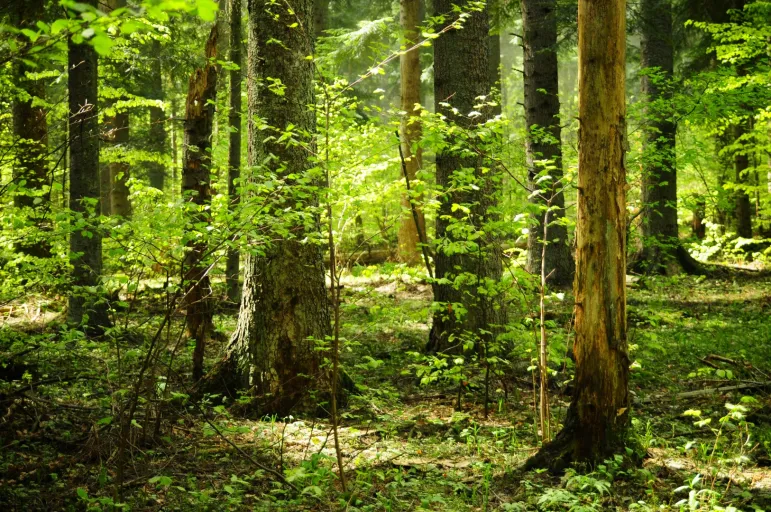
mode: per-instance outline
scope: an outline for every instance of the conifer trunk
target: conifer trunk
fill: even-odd
[[[529,467],[548,467],[555,471],[562,471],[572,462],[597,462],[623,449],[629,417],[628,372],[629,361],[627,353],[625,284],[626,258],[626,216],[624,150],[625,122],[625,0],[579,0],[578,30],[579,46],[579,173],[576,238],[575,331],[574,351],[576,364],[574,394],[562,431],[525,465]]]
[[[217,57],[217,25],[212,28],[206,44],[207,65],[194,71],[190,78],[186,106],[183,154],[182,189],[184,199],[193,203],[191,224],[210,223],[210,211],[207,207],[211,202],[211,161],[212,133],[217,82],[217,67],[214,61]],[[209,269],[203,260],[208,248],[206,241],[194,236],[187,246],[188,251],[185,259],[186,307],[186,327],[188,336],[195,340],[193,359],[193,381],[199,381],[203,375],[203,365],[205,344],[213,329],[213,315]]]
[[[329,389],[326,372],[320,368],[321,356],[314,340],[324,340],[330,333],[330,320],[321,249],[318,244],[305,242],[306,236],[317,236],[320,228],[317,220],[309,224],[299,222],[289,227],[291,234],[271,243],[264,256],[246,254],[244,281],[238,324],[225,357],[210,380],[210,387],[230,390],[250,388],[261,413],[285,413],[316,408],[317,403],[309,393],[314,390],[324,392]],[[317,207],[318,199],[314,191],[305,189],[303,195],[293,195],[303,187],[296,177],[305,176],[312,167],[306,147],[314,148],[312,135],[315,131],[313,65],[306,57],[312,53],[313,0],[299,0],[292,3],[293,12],[287,12],[286,6],[265,0],[250,0],[248,32],[248,147],[249,165],[263,172],[276,172],[287,181],[288,188],[278,200],[277,209],[285,202],[308,211]],[[290,144],[276,139],[291,125],[302,144]],[[280,96],[269,89],[269,77],[290,85]],[[267,132],[256,125],[257,114],[269,127]]]
[[[420,52],[418,48],[400,55],[400,74],[401,108],[405,113],[400,125],[400,141],[405,162],[407,179],[413,184],[417,178],[417,174],[422,165],[422,150],[418,145],[413,152],[413,146],[420,140],[422,131],[419,119],[420,112],[415,110],[415,105],[421,103],[420,87],[421,81]],[[398,253],[400,261],[412,265],[419,264],[421,260],[420,237],[419,231],[425,235],[425,219],[419,204],[420,197],[409,198],[405,189],[401,198],[402,212],[398,234]],[[420,21],[420,0],[400,0],[400,18],[403,35],[403,46],[408,50],[420,40],[420,34],[418,28]],[[411,210],[411,201],[415,204],[418,220],[417,226]]]
[[[643,249],[638,258],[641,270],[654,273],[670,273],[679,267],[675,257],[679,246],[677,208],[677,177],[675,157],[675,144],[676,126],[667,108],[657,103],[669,98],[669,91],[656,81],[672,79],[674,61],[671,0],[642,0],[640,5],[642,34],[641,45],[641,68],[655,68],[656,78],[646,75],[641,79],[642,91],[648,104],[644,140],[645,148],[643,165],[641,194],[643,212],[641,220],[643,241]]]
[[[68,88],[70,163],[70,211],[82,214],[91,221],[85,229],[74,230],[70,236],[70,258],[73,266],[72,275],[73,290],[68,300],[68,320],[71,324],[80,325],[87,319],[87,326],[91,332],[98,332],[109,323],[106,307],[89,289],[98,285],[102,274],[102,235],[92,213],[100,214],[99,169],[99,131],[97,105],[98,87],[98,61],[96,51],[87,43],[76,44],[70,39],[68,43]],[[88,5],[96,6],[96,0],[87,0]]]
[[[530,200],[544,209],[550,203],[549,221],[545,253],[546,263],[545,268],[549,283],[564,286],[572,283],[575,267],[572,251],[568,241],[567,227],[561,222],[565,216],[562,177],[562,163],[559,90],[558,79],[556,0],[521,0],[523,27],[524,65],[524,100],[526,125],[529,131],[526,141],[529,187],[533,190],[540,188],[544,191],[542,197],[536,196]],[[545,209],[535,214],[528,239],[527,256],[527,268],[531,273],[540,274],[541,266]],[[544,169],[538,160],[549,160],[552,168],[546,173],[552,177],[551,188],[536,183],[538,173]]]
[[[237,188],[237,181],[240,177],[241,169],[241,119],[242,101],[241,97],[242,75],[242,53],[241,49],[242,39],[242,17],[241,0],[230,0],[229,13],[230,36],[229,49],[230,54],[229,60],[239,68],[230,71],[229,118],[230,133],[229,140],[228,175],[228,190],[229,204],[231,212],[235,210],[240,200]],[[232,248],[228,248],[226,260],[226,275],[227,295],[231,302],[238,304],[241,290],[239,281],[240,269],[240,259],[239,250]]]
[[[472,204],[469,220],[477,231],[494,218],[491,210],[497,199],[497,185],[492,175],[483,171],[483,160],[478,157],[459,156],[457,152],[446,150],[436,156],[436,180],[438,186],[447,191],[441,200],[436,222],[436,240],[439,245],[435,255],[435,278],[453,281],[462,274],[471,275],[476,282],[460,284],[437,284],[434,300],[440,306],[434,312],[432,325],[426,350],[432,352],[449,350],[461,343],[457,336],[466,333],[481,337],[478,351],[494,337],[497,330],[505,321],[505,311],[487,297],[477,293],[480,285],[488,280],[499,281],[502,273],[501,251],[494,234],[489,231],[475,241],[477,249],[462,254],[446,252],[441,246],[445,241],[451,244],[467,242],[462,235],[459,239],[450,229],[449,217],[461,218],[461,210],[453,211],[453,204]],[[488,49],[489,33],[487,9],[471,13],[460,30],[451,30],[437,39],[434,47],[435,105],[436,111],[446,115],[449,121],[471,130],[490,116],[490,111],[475,117],[466,116],[475,109],[476,98],[490,93],[489,53]],[[451,191],[455,173],[464,169],[474,168],[478,189],[465,191]],[[436,0],[434,4],[436,15],[447,14],[447,23],[453,22],[452,2],[448,0]],[[456,115],[442,103],[448,102],[461,113]],[[450,341],[452,335],[456,336],[455,341]]]

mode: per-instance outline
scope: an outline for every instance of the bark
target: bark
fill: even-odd
[[[167,119],[161,106],[154,106],[149,108],[150,120],[150,149],[159,157],[167,156],[168,148],[168,138],[165,123]],[[157,100],[163,100],[164,96],[162,75],[161,58],[162,49],[159,41],[153,40],[151,48],[152,53],[150,71],[150,98]],[[166,169],[162,163],[152,162],[148,166],[148,173],[150,186],[162,191],[164,190]]]
[[[240,200],[237,188],[237,182],[240,178],[241,166],[241,119],[242,101],[241,97],[242,79],[242,53],[241,49],[242,39],[242,17],[241,0],[230,0],[229,19],[230,31],[229,60],[239,68],[230,71],[230,96],[229,125],[230,129],[229,142],[228,173],[228,190],[230,211],[234,212]],[[238,303],[240,296],[239,270],[240,266],[240,256],[237,248],[229,248],[226,257],[226,275],[227,295],[231,302]]]
[[[218,71],[215,61],[217,54],[217,25],[212,28],[206,44],[207,65],[192,72],[186,102],[183,156],[182,191],[185,201],[192,203],[192,213],[191,224],[210,223],[211,183],[211,163],[212,135]],[[186,305],[186,327],[188,336],[195,340],[193,359],[193,381],[199,381],[203,375],[203,365],[205,344],[213,330],[213,314],[209,268],[204,260],[208,247],[202,233],[197,228],[187,245],[187,253],[185,261]]]
[[[400,141],[405,161],[407,178],[413,184],[422,165],[422,149],[416,143],[420,140],[422,132],[420,121],[420,112],[415,110],[415,105],[421,103],[420,87],[421,87],[420,49],[415,49],[400,55],[400,74],[401,108],[405,113],[400,125]],[[420,237],[419,232],[425,234],[425,218],[419,205],[421,198],[417,196],[409,197],[406,191],[401,196],[402,212],[398,234],[398,253],[400,261],[412,265],[421,263]],[[408,50],[420,40],[419,24],[420,20],[420,0],[400,0],[400,19],[404,36],[402,45]],[[414,201],[418,217],[417,226],[412,214],[410,201]]]
[[[638,270],[650,273],[671,273],[679,271],[680,265],[677,259],[677,249],[679,245],[677,207],[677,175],[675,157],[675,145],[676,125],[668,108],[661,105],[672,97],[669,90],[656,80],[672,78],[674,61],[671,0],[644,0],[640,3],[642,36],[641,43],[641,67],[657,71],[654,78],[648,75],[643,76],[641,82],[642,92],[647,103],[641,195],[643,212],[641,218],[643,245],[641,253],[637,256]]]
[[[628,369],[625,286],[626,254],[626,223],[624,149],[625,119],[625,0],[579,0],[578,28],[579,66],[579,173],[576,238],[575,331],[574,353],[576,368],[574,393],[562,431],[527,463],[527,467],[547,467],[560,472],[572,462],[597,462],[623,449],[629,418]]]
[[[129,190],[127,181],[129,177],[129,164],[120,160],[129,142],[129,112],[120,112],[109,118],[105,119],[105,138],[110,144],[123,150],[118,152],[118,161],[112,162],[107,166],[106,171],[109,177],[110,191],[110,214],[128,218],[131,214],[131,206],[129,198]]]
[[[117,161],[111,162],[108,167],[110,186],[110,214],[129,218],[131,212],[128,183],[130,167],[128,163],[121,160],[122,154],[126,152],[129,139],[129,112],[121,111],[110,117],[105,119],[106,137],[110,144],[121,149]],[[112,10],[126,7],[126,0],[109,0],[109,6]],[[119,81],[127,72],[126,66],[120,62],[115,62],[115,71],[120,76]]]
[[[439,280],[449,280],[450,284],[437,284],[435,288],[435,309],[427,350],[431,352],[450,350],[461,342],[457,337],[463,335],[482,336],[475,340],[479,351],[492,340],[505,320],[505,312],[492,298],[478,292],[478,288],[490,281],[499,282],[502,273],[501,247],[488,223],[497,219],[492,211],[498,196],[498,187],[494,176],[483,171],[482,158],[462,155],[447,149],[436,156],[436,185],[447,191],[441,198],[436,224],[436,238],[438,245],[435,257],[435,277]],[[474,117],[466,117],[474,108],[477,97],[490,93],[488,50],[489,32],[488,14],[485,10],[474,13],[466,20],[462,29],[449,31],[436,40],[434,48],[435,109],[460,127],[472,130],[489,116],[490,112]],[[457,222],[471,222],[475,231],[488,227],[475,244],[468,244],[464,235],[458,236],[451,228],[450,217]],[[456,172],[474,168],[477,190],[453,188],[456,181]],[[451,13],[451,0],[434,1],[436,15]],[[467,244],[468,250],[465,254],[443,250],[445,244]],[[469,218],[464,220],[462,210],[453,211],[452,204],[472,204]],[[461,113],[456,116],[443,103],[448,101]]]
[[[572,283],[575,267],[572,251],[568,241],[568,233],[563,221],[565,214],[562,175],[561,130],[559,120],[560,109],[558,80],[556,0],[521,0],[523,26],[524,74],[524,98],[526,125],[529,129],[526,145],[529,183],[531,190],[542,189],[543,193],[530,199],[540,209],[534,216],[528,239],[527,268],[531,273],[540,273],[542,254],[545,254],[546,263],[545,268],[549,284],[564,286]],[[538,161],[549,160],[551,168],[546,173],[552,177],[551,186],[540,186],[535,182],[545,166]],[[544,219],[546,207],[550,207],[546,246],[543,252]]]
[[[752,212],[750,198],[748,192],[743,188],[739,188],[734,191],[734,220],[736,231],[738,236],[744,238],[752,238],[753,234],[752,229],[752,221],[751,216]],[[749,167],[749,158],[745,149],[741,148],[734,151],[734,165],[735,175],[734,183],[738,186],[743,187],[748,185],[748,176],[746,171]],[[745,123],[733,126],[733,131],[734,143],[737,143],[743,135],[747,133],[748,129]]]
[[[46,111],[42,106],[33,105],[35,98],[45,100],[46,94],[44,81],[28,79],[26,73],[39,70],[25,63],[23,59],[16,59],[13,68],[14,80],[19,96],[13,101],[12,110],[14,143],[16,154],[13,176],[15,181],[26,181],[25,187],[30,193],[17,193],[14,197],[14,203],[17,208],[27,207],[34,208],[30,216],[41,231],[50,230],[45,218],[50,205],[50,189],[45,188],[49,183],[47,153],[48,131]],[[18,28],[34,27],[35,20],[44,12],[44,0],[17,0],[9,6],[12,23]],[[50,245],[44,240],[36,240],[31,243],[22,241],[17,248],[27,254],[39,257],[50,257]]]
[[[98,333],[109,324],[106,303],[87,289],[99,285],[102,272],[102,236],[97,221],[92,215],[100,212],[99,175],[99,131],[97,105],[98,87],[98,61],[96,51],[88,43],[76,44],[70,40],[68,44],[68,93],[70,148],[70,210],[90,220],[86,228],[73,230],[70,237],[70,259],[73,266],[72,275],[73,290],[68,300],[68,322],[77,325],[85,323],[91,332]],[[95,6],[97,0],[88,0],[88,4]]]
[[[330,320],[321,249],[317,244],[301,241],[308,236],[317,236],[320,227],[317,220],[311,225],[299,221],[290,227],[291,237],[281,237],[266,248],[265,256],[246,254],[243,292],[237,327],[224,358],[210,380],[210,387],[227,390],[250,389],[260,413],[286,414],[291,411],[316,408],[318,401],[309,393],[316,389],[323,394],[330,388],[326,372],[320,368],[321,359],[314,340],[324,340],[330,333]],[[302,189],[295,176],[305,176],[313,166],[308,157],[314,144],[312,135],[315,131],[313,64],[305,58],[312,53],[312,39],[306,28],[311,26],[313,0],[302,0],[292,3],[293,14],[283,6],[266,0],[250,0],[248,32],[248,147],[249,165],[277,173],[287,181],[288,189],[278,200],[280,205],[287,201],[293,208],[314,209],[319,203],[314,191]],[[277,139],[290,124],[294,125],[296,135],[304,144],[288,144]],[[267,86],[269,77],[290,85],[282,95],[273,94]],[[269,138],[254,122],[258,114],[277,136]]]

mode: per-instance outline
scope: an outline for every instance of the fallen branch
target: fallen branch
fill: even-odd
[[[713,388],[709,388],[698,390],[679,393],[674,396],[679,399],[685,398],[693,398],[721,394],[726,392],[750,389],[758,389],[771,387],[771,382],[755,382],[749,381],[743,384]],[[659,400],[664,397],[660,396],[650,396],[638,401],[638,403],[647,403]]]

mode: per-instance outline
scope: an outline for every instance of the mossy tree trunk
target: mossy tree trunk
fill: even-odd
[[[95,215],[100,214],[99,165],[99,130],[97,104],[98,98],[98,61],[96,51],[88,43],[76,44],[70,39],[68,43],[68,87],[70,166],[70,210],[76,215],[81,214],[90,222],[82,229],[73,230],[70,236],[70,258],[73,266],[72,275],[73,289],[68,300],[68,322],[77,325],[85,324],[91,332],[98,333],[109,324],[106,305],[99,297],[88,291],[99,284],[102,272],[102,236]],[[96,0],[87,0],[87,4],[96,6]]]
[[[299,219],[287,229],[291,235],[281,235],[267,247],[264,255],[246,254],[244,280],[238,324],[225,356],[210,381],[210,387],[227,390],[248,389],[256,399],[260,413],[284,413],[317,407],[318,396],[314,400],[313,391],[325,392],[329,389],[327,373],[321,367],[321,355],[314,340],[324,340],[330,333],[330,319],[321,248],[318,244],[305,241],[306,237],[318,237],[320,229],[317,216],[312,213],[311,218]],[[313,65],[306,57],[312,54],[313,0],[301,0],[292,3],[293,13],[286,6],[265,0],[250,0],[248,32],[248,147],[249,165],[267,174],[273,172],[286,181],[287,186],[276,207],[289,204],[309,212],[318,207],[318,199],[314,187],[319,181],[307,174],[313,165],[309,158],[314,145],[315,121],[313,75]],[[292,124],[298,144],[277,140]],[[278,95],[268,86],[278,80],[288,86]],[[255,125],[258,114],[268,128]],[[298,177],[310,179],[311,188],[301,183]]]
[[[400,141],[405,162],[407,179],[413,184],[422,165],[422,149],[417,144],[421,137],[420,111],[415,110],[417,104],[421,103],[420,89],[421,85],[420,49],[414,49],[400,55],[400,76],[401,110],[405,112],[400,125]],[[402,212],[398,233],[398,258],[403,262],[412,265],[421,263],[420,233],[425,234],[425,223],[424,216],[419,204],[420,198],[416,196],[410,198],[405,190],[401,198]],[[406,49],[413,47],[420,39],[419,25],[420,21],[420,0],[400,0],[400,18],[403,35],[402,45]],[[414,205],[418,219],[417,226],[411,210],[411,200]]]
[[[446,191],[441,200],[436,222],[435,277],[439,280],[448,280],[450,284],[436,284],[434,300],[437,304],[426,350],[432,352],[451,350],[460,351],[460,336],[469,335],[482,337],[475,340],[479,351],[493,338],[505,319],[505,311],[492,298],[478,292],[479,288],[500,280],[502,273],[501,250],[493,232],[488,229],[471,244],[451,226],[456,222],[473,223],[473,229],[478,231],[495,218],[494,208],[498,197],[498,185],[492,173],[485,170],[482,157],[462,155],[447,149],[436,156],[436,184]],[[437,39],[434,46],[435,108],[452,122],[465,129],[473,130],[488,118],[491,112],[472,117],[466,115],[475,110],[477,97],[490,94],[489,43],[489,21],[486,9],[471,14],[465,21],[462,29],[451,30]],[[455,21],[451,0],[434,1],[435,15],[447,14],[446,24]],[[459,177],[469,169],[473,170],[477,188],[453,186],[464,180]],[[445,250],[450,245],[465,245],[468,249],[465,253]],[[453,204],[471,205],[469,215],[453,208]],[[450,103],[460,114],[456,115],[445,103]]]
[[[531,190],[543,189],[542,194],[532,197],[531,201],[541,210],[534,215],[528,239],[527,254],[527,267],[530,272],[540,275],[543,247],[545,242],[545,270],[550,283],[562,286],[572,283],[575,269],[575,265],[571,247],[568,241],[568,232],[564,222],[565,213],[564,184],[559,181],[563,178],[558,77],[556,0],[521,0],[523,28],[524,74],[524,101],[526,125],[528,129],[526,144],[528,171],[528,185]],[[552,177],[551,187],[537,184],[538,175],[545,169],[543,161],[549,161],[548,175]],[[548,217],[547,240],[543,241],[545,210],[550,209]]]
[[[217,25],[212,28],[206,44],[207,65],[194,71],[190,78],[186,106],[183,154],[182,191],[185,200],[192,204],[190,224],[210,223],[211,185],[211,166],[212,134],[218,70],[215,61],[217,57]],[[201,230],[194,228],[191,239],[187,244],[187,253],[185,261],[186,305],[186,327],[188,336],[195,340],[193,359],[193,381],[199,381],[203,375],[203,365],[205,344],[211,334],[213,326],[213,315],[209,267],[204,260],[208,247]]]
[[[563,470],[571,462],[597,462],[623,449],[629,420],[628,367],[625,287],[626,253],[626,190],[624,139],[625,135],[625,0],[579,0],[579,162],[575,296],[575,335],[574,350],[576,366],[574,393],[562,431],[527,463],[528,467],[549,467],[553,470]]]

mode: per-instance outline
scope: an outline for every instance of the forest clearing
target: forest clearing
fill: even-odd
[[[6,0],[0,3],[0,383],[0,510],[617,511],[771,511],[771,4],[761,0],[388,0]]]

